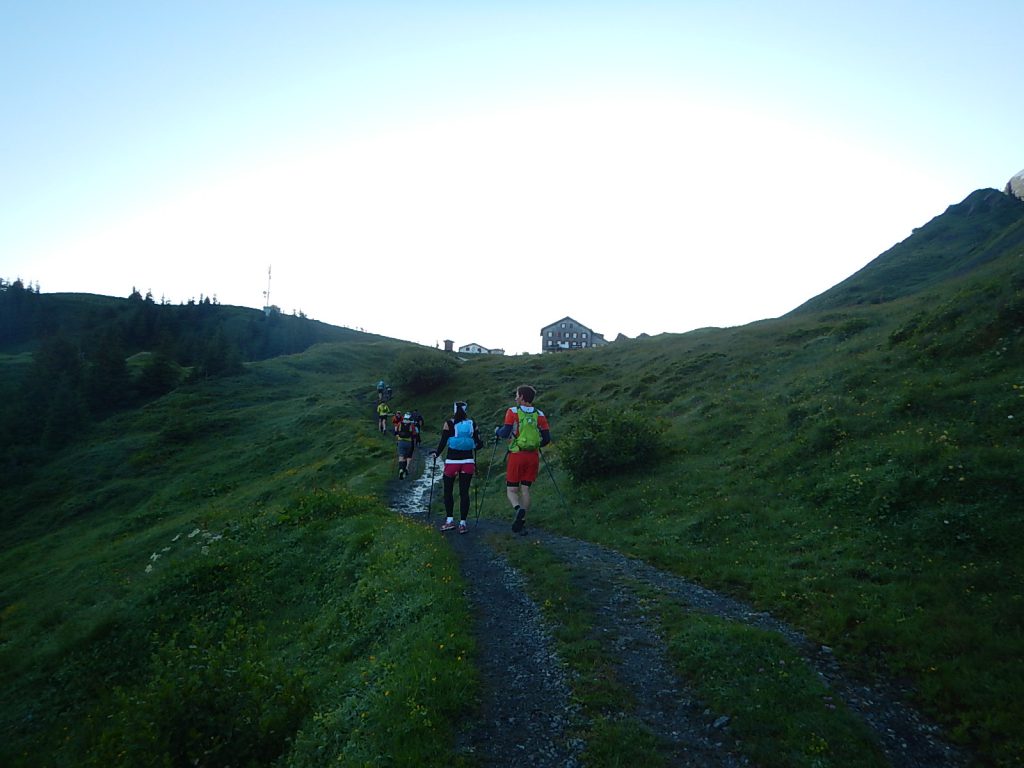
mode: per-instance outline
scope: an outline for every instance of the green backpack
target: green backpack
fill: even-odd
[[[533,451],[540,449],[541,437],[539,425],[539,411],[535,409],[529,413],[519,408],[518,413],[518,434],[514,437],[510,450],[514,452],[524,450]]]

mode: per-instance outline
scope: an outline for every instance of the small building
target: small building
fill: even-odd
[[[504,349],[490,349],[476,343],[471,343],[459,347],[458,352],[466,354],[491,354],[504,355]]]
[[[590,328],[567,316],[541,329],[542,345],[542,352],[550,352],[567,351],[602,346],[608,344],[603,335],[595,332]]]

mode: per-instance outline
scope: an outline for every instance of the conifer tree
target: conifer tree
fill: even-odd
[[[64,375],[57,382],[51,391],[43,421],[40,436],[42,445],[48,449],[59,449],[76,439],[89,424],[89,412],[81,389],[72,379],[71,375]]]
[[[143,368],[137,383],[137,390],[143,398],[158,397],[169,392],[177,386],[180,377],[171,357],[164,348],[159,348],[151,356]]]
[[[84,388],[91,411],[98,414],[114,410],[127,404],[131,398],[131,379],[127,368],[125,348],[117,329],[109,329],[94,343],[85,371]]]

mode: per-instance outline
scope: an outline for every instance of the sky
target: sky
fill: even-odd
[[[541,351],[540,328],[568,316],[608,338],[741,325],[784,314],[841,281],[977,188],[1000,188],[1024,166],[1024,58],[1019,54],[1024,5],[1020,0],[861,0],[776,0],[389,2],[214,0],[140,3],[0,0],[0,278],[37,284],[43,293],[78,292],[127,297],[135,289],[174,304],[208,295],[223,304],[262,308],[267,298],[282,311],[431,346],[477,344],[511,354]]]

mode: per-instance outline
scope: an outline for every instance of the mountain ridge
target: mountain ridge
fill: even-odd
[[[781,316],[785,317],[817,311],[883,303],[911,295],[943,281],[958,278],[1016,248],[1024,247],[1024,200],[992,188],[978,189],[913,231],[911,235],[879,255],[855,273]],[[369,337],[386,338],[308,318],[238,306],[221,305],[207,298],[176,305],[153,302],[149,295],[144,301],[137,292],[127,298],[72,292],[41,294],[37,291],[38,312],[51,315],[46,323],[12,314],[9,302],[0,301],[0,352],[11,352],[30,338],[34,341],[55,331],[87,328],[91,316],[125,311],[168,312],[217,313],[222,324],[237,316],[230,330],[231,339],[244,345],[253,334],[252,328],[267,321],[289,324],[288,340],[279,340],[272,349],[294,353],[320,341],[342,340],[361,333]],[[257,351],[250,342],[243,351],[244,360],[262,359],[277,352]],[[16,284],[22,287],[21,281],[0,281],[0,300]],[[32,295],[32,291],[19,286],[19,293]],[[82,317],[76,317],[72,306],[79,306]],[[249,327],[242,328],[242,318]]]
[[[944,212],[917,229],[907,238],[881,254],[848,278],[790,311],[787,316],[817,311],[888,302],[911,295],[943,281],[959,277],[1024,245],[1024,202],[994,189],[981,189],[973,192],[959,203],[950,205]]]

